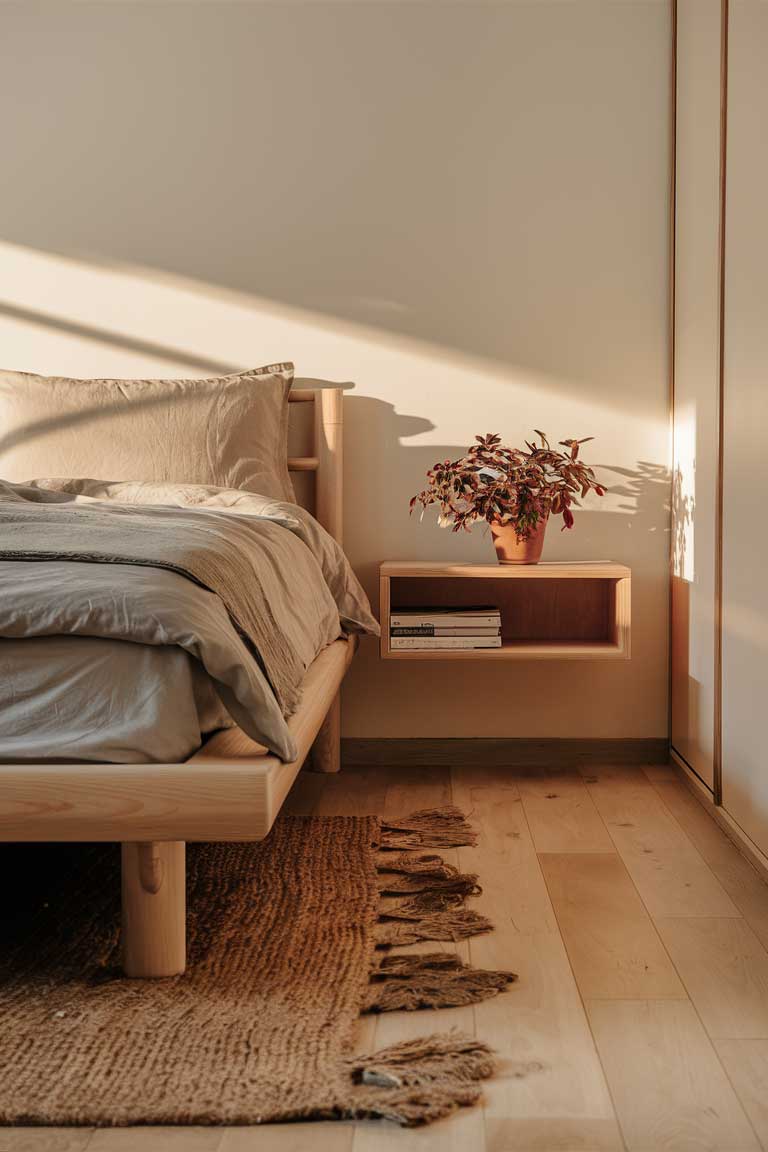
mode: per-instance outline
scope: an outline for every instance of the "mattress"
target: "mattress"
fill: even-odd
[[[201,664],[177,645],[149,645],[99,637],[59,635],[16,640],[0,638],[0,761],[78,760],[125,763],[180,762],[197,750],[207,733],[234,724]]]
[[[195,751],[210,730],[235,723],[249,736],[285,761],[296,758],[296,744],[287,722],[301,701],[303,677],[320,652],[346,632],[378,632],[366,597],[337,542],[302,508],[252,493],[196,485],[117,483],[74,479],[15,486],[0,480],[0,759],[178,763]],[[92,496],[79,491],[84,486],[99,493]]]

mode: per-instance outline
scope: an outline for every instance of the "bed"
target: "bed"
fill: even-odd
[[[0,841],[119,841],[122,846],[123,964],[127,976],[149,978],[177,975],[185,968],[185,845],[187,841],[254,841],[266,837],[298,772],[305,764],[320,772],[337,772],[340,765],[340,687],[355,650],[358,637],[352,634],[327,644],[307,668],[301,687],[300,702],[286,723],[295,755],[287,761],[254,740],[236,725],[216,731],[187,760],[160,763],[70,762],[20,762],[0,764]],[[314,453],[287,458],[290,473],[313,474],[312,513],[325,530],[339,543],[342,535],[342,439],[343,389],[336,387],[294,385],[287,396],[291,413],[310,412],[313,428]]]

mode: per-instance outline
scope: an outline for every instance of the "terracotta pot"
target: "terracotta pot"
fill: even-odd
[[[536,529],[528,538],[522,541],[518,541],[514,526],[510,524],[503,525],[497,524],[491,524],[491,531],[499,564],[535,564],[540,561],[548,519],[548,515],[540,518]]]

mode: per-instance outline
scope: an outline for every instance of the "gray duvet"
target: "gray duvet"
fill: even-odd
[[[88,761],[122,763],[177,763],[194,754],[208,734],[234,724],[200,662],[176,645],[146,645],[98,637],[63,635],[16,640],[0,639],[0,741],[3,761]]]
[[[377,628],[365,597],[338,545],[301,508],[245,493],[183,485],[109,484],[93,481],[47,481],[25,486],[0,484],[0,641],[62,636],[99,638],[153,646],[172,646],[188,653],[205,669],[228,713],[247,733],[286,760],[296,756],[286,721],[299,700],[303,673],[321,649],[347,631],[375,632]],[[0,709],[0,756],[7,759],[4,737],[12,744],[15,732],[3,731],[5,710]],[[13,674],[2,684],[13,693]]]

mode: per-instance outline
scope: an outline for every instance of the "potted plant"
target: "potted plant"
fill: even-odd
[[[595,477],[594,472],[579,459],[580,445],[593,438],[563,440],[559,444],[565,451],[551,447],[545,435],[535,429],[539,442],[525,442],[525,450],[503,446],[500,435],[475,436],[475,442],[461,459],[436,463],[427,473],[427,487],[410,500],[410,509],[421,503],[423,509],[434,503],[439,505],[438,523],[457,532],[462,529],[469,531],[475,521],[486,521],[490,526],[498,559],[501,564],[515,563],[532,564],[540,560],[546,527],[550,514],[563,516],[563,529],[572,527],[574,520],[571,508],[591,491],[602,497],[606,493]]]

